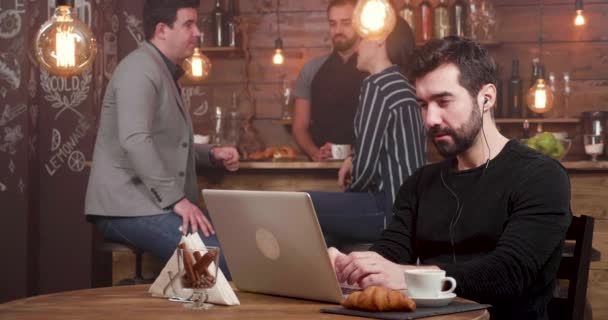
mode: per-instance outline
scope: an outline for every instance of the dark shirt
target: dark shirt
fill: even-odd
[[[353,164],[353,179],[350,187],[350,191],[384,191],[386,198],[386,207],[389,214],[399,190],[405,180],[417,169],[426,164],[426,136],[420,111],[416,98],[415,89],[401,72],[398,66],[394,65],[378,73],[370,76],[363,81],[361,89],[361,97],[354,121],[355,138]]]
[[[156,49],[159,54],[160,54],[168,69],[173,78],[175,84],[177,88],[181,95],[181,88],[178,81],[183,76],[185,72],[181,66],[177,64],[172,61],[154,45],[155,44],[150,43],[152,47]]]
[[[490,310],[492,319],[547,319],[546,308],[552,295],[565,235],[571,219],[569,178],[564,168],[556,161],[513,140],[508,142],[502,151],[491,161],[486,170],[484,165],[478,168],[459,172],[452,170],[454,158],[423,167],[407,180],[401,189],[394,207],[395,215],[392,222],[372,249],[393,262],[404,264],[415,264],[418,258],[422,264],[438,266],[457,280],[456,293],[462,297],[494,305]]]
[[[358,104],[361,84],[367,74],[356,69],[357,55],[352,55],[345,63],[340,55],[334,51],[318,70],[313,79],[311,87],[311,118],[310,133],[316,145],[321,146],[327,142],[339,144],[352,144],[354,140],[353,121]]]

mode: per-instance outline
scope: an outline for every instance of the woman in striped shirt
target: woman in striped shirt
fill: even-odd
[[[371,242],[378,238],[392,217],[392,206],[401,185],[416,169],[426,163],[426,136],[414,89],[406,77],[407,65],[415,45],[413,32],[405,20],[399,19],[396,26],[386,40],[362,40],[359,47],[357,69],[371,73],[362,83],[359,105],[354,121],[355,138],[353,155],[345,160],[339,173],[339,184],[345,188],[346,193],[311,192],[311,196],[328,245],[347,245],[358,242]]]

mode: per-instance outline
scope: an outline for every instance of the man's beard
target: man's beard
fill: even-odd
[[[429,129],[429,134],[435,146],[441,155],[446,158],[453,157],[462,153],[469,149],[474,143],[482,127],[481,113],[476,102],[474,102],[473,110],[467,122],[457,129],[447,128],[442,128],[438,125]],[[453,142],[450,142],[442,140],[438,141],[433,138],[438,135],[448,135],[452,138]]]
[[[348,38],[343,34],[336,34],[332,39],[332,43],[335,50],[341,52],[350,50],[355,44],[358,38],[355,34],[352,38]],[[336,37],[340,36],[346,40],[343,41],[336,41]]]

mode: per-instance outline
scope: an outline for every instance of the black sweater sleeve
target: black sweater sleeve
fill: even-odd
[[[409,177],[401,187],[393,208],[394,215],[392,221],[383,232],[380,240],[376,241],[370,250],[378,253],[389,260],[401,264],[415,264],[417,257],[414,251],[413,243],[415,238],[415,221],[417,194],[417,188],[420,177],[425,167],[422,167]]]
[[[495,249],[490,253],[467,262],[454,264],[438,264],[440,268],[446,270],[447,274],[455,278],[458,283],[458,293],[464,296],[488,299],[507,296],[521,296],[543,275],[543,271],[551,257],[560,253],[565,234],[571,220],[569,179],[564,169],[554,161],[537,159],[536,163],[528,167],[520,182],[512,192],[510,202],[511,212]]]

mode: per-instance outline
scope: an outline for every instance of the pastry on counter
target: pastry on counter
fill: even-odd
[[[277,160],[295,160],[297,157],[297,152],[292,148],[288,146],[282,146],[280,147],[270,147],[263,150],[259,151],[249,154],[247,159],[256,161]]]

